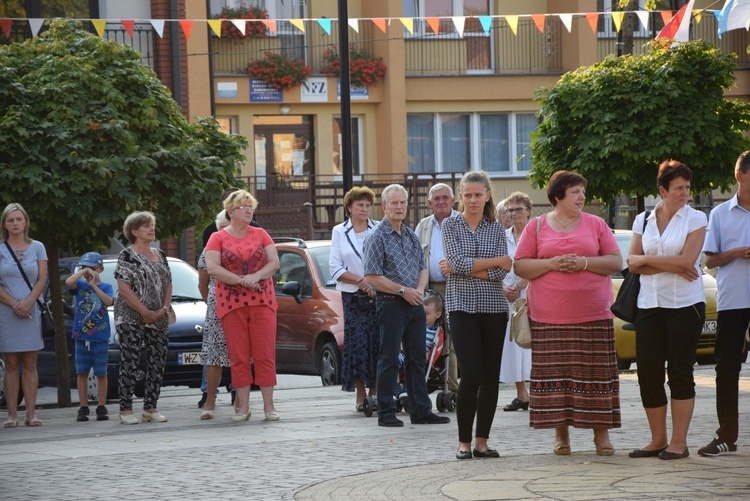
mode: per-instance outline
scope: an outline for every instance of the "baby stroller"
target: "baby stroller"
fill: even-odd
[[[431,347],[427,354],[425,364],[425,379],[428,393],[439,391],[435,398],[436,406],[439,412],[454,412],[456,407],[456,394],[448,390],[450,337],[446,335],[447,324],[444,315],[438,319],[437,330]],[[408,412],[408,399],[404,382],[404,372],[402,367],[399,373],[399,383],[396,388],[394,396],[397,412]],[[363,409],[365,416],[370,417],[376,409],[376,402],[374,397],[366,397],[363,402]],[[437,295],[443,303],[443,297],[435,290],[428,289],[425,295]]]

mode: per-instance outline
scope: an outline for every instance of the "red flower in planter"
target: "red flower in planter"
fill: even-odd
[[[311,68],[300,59],[294,60],[288,58],[280,53],[267,52],[263,58],[250,63],[247,70],[250,76],[261,79],[270,85],[278,89],[288,89],[296,85],[300,85],[309,77],[312,72]]]
[[[233,39],[238,42],[246,39],[269,38],[268,28],[261,22],[245,22],[245,34],[243,35],[240,31],[230,20],[237,19],[253,20],[268,19],[269,16],[267,11],[255,6],[248,7],[243,6],[235,9],[224,7],[221,12],[216,18],[225,20],[222,24],[222,37]]]
[[[350,82],[352,86],[359,87],[363,87],[376,86],[384,77],[387,69],[383,62],[382,58],[377,58],[373,56],[367,51],[362,49],[357,46],[352,44],[349,51],[350,61]],[[340,58],[337,46],[332,46],[323,52],[322,58],[326,66],[323,68],[322,73],[340,77]]]

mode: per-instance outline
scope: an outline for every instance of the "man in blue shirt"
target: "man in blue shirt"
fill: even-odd
[[[706,256],[706,267],[717,268],[717,300],[718,320],[715,350],[716,366],[716,405],[719,424],[716,439],[698,451],[699,455],[711,457],[732,454],[736,454],[738,433],[738,407],[739,379],[745,335],[750,323],[750,150],[739,155],[735,168],[735,175],[738,185],[737,193],[732,199],[719,205],[711,211],[703,250]]]
[[[378,290],[376,302],[380,329],[380,345],[377,374],[377,396],[378,422],[380,426],[401,427],[404,423],[395,416],[394,392],[398,370],[399,349],[402,344],[406,360],[405,377],[408,399],[408,408],[412,424],[437,424],[450,422],[449,418],[432,414],[425,378],[425,345],[426,319],[423,303],[423,293],[428,281],[428,274],[421,246],[415,233],[403,224],[408,207],[408,194],[402,186],[394,184],[386,187],[381,195],[385,217],[372,233],[366,237],[363,246],[363,264],[366,280]]]

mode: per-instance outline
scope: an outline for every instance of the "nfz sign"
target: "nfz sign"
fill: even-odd
[[[313,78],[308,78],[301,86],[301,102],[328,102],[328,85],[327,78],[323,77],[315,77]]]

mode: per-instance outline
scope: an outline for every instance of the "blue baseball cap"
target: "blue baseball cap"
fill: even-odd
[[[89,252],[84,254],[77,266],[84,266],[94,268],[98,267],[103,266],[103,260],[101,254],[94,252]]]

